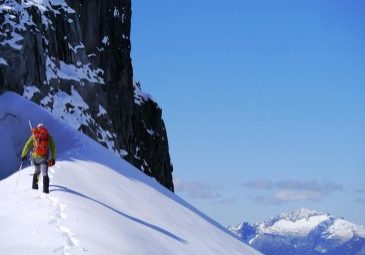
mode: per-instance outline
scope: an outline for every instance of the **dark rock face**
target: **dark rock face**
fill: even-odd
[[[71,1],[59,0],[51,0],[38,3],[16,0],[0,0],[0,93],[9,90],[16,92],[39,104],[56,116],[67,121],[73,126],[123,157],[147,174],[153,177],[167,188],[173,191],[172,172],[173,168],[169,156],[168,141],[161,110],[149,95],[142,93],[139,83],[134,83],[130,54],[131,0],[75,0]]]

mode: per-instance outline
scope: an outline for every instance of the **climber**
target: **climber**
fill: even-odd
[[[32,128],[32,134],[26,143],[23,149],[21,156],[21,160],[24,162],[27,158],[27,154],[31,146],[33,145],[32,160],[35,167],[35,171],[33,176],[33,180],[32,189],[38,189],[38,182],[40,173],[42,173],[43,181],[43,193],[49,193],[49,184],[48,167],[55,165],[56,153],[56,149],[54,141],[52,137],[42,123],[37,125],[37,128]]]

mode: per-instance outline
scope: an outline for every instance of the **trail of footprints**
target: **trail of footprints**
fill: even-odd
[[[54,254],[65,255],[70,255],[72,250],[78,246],[79,242],[72,231],[67,227],[63,225],[62,224],[62,220],[66,218],[65,209],[67,207],[66,205],[59,202],[58,199],[51,196],[47,197],[49,201],[55,208],[54,212],[53,213],[49,222],[49,224],[54,224],[57,228],[62,234],[65,239],[65,241],[63,245],[53,251]]]
[[[63,245],[57,248],[53,252],[53,254],[60,255],[71,255],[73,249],[78,248],[79,242],[75,235],[71,230],[71,229],[67,227],[62,224],[63,220],[66,216],[65,210],[68,205],[60,203],[58,199],[49,194],[42,197],[48,202],[55,208],[50,218],[49,224],[56,226],[58,231],[61,232],[65,240]],[[49,168],[49,176],[52,180],[55,172],[53,168]],[[85,249],[81,249],[81,251],[86,251]]]

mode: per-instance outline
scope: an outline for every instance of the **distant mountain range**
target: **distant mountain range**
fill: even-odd
[[[281,214],[261,223],[252,225],[246,222],[235,226],[230,226],[227,228],[241,238],[245,242],[266,255],[361,255],[365,255],[365,227],[356,225],[341,218],[334,217],[327,213],[318,212],[313,210],[303,208],[292,212]]]

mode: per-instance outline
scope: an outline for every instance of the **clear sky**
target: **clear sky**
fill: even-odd
[[[365,225],[365,1],[341,0],[282,1],[214,0],[158,0],[154,1],[132,1],[133,18],[132,23],[132,56],[135,80],[141,81],[142,89],[153,96],[162,108],[169,139],[171,157],[173,162],[176,193],[223,225],[236,224],[245,221],[254,222],[261,221],[278,213],[306,207],[344,217],[355,223]]]

